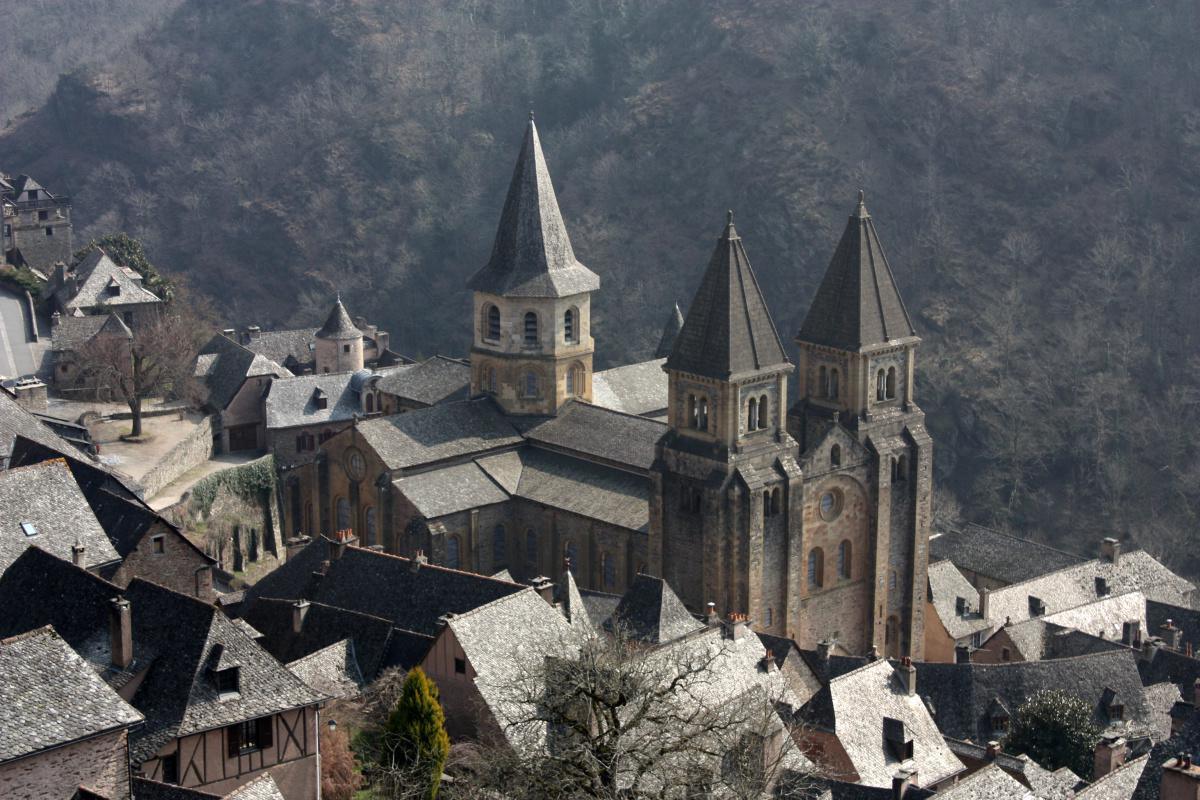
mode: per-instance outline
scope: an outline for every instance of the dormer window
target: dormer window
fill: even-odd
[[[1036,617],[1043,616],[1046,612],[1046,603],[1038,597],[1030,595],[1028,598],[1029,610],[1030,617]]]
[[[109,280],[106,286],[106,293],[110,296],[116,296],[120,294],[120,285],[114,277]]]
[[[1109,589],[1107,581],[1104,577],[1095,577],[1095,592],[1098,597],[1103,597],[1109,595]]]
[[[34,523],[27,521],[21,521],[20,526],[22,531],[26,537],[33,537],[38,535],[38,529]]]
[[[240,667],[234,666],[214,671],[214,678],[218,694],[224,699],[229,696],[240,694]]]
[[[314,407],[319,410],[323,410],[327,409],[328,403],[328,399],[326,393],[319,388],[314,390],[312,397]]]
[[[893,757],[899,761],[911,760],[914,756],[914,743],[912,737],[903,721],[885,717],[883,721],[883,736],[886,747]]]

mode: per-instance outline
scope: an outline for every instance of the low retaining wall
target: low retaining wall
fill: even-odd
[[[140,482],[144,488],[144,499],[150,499],[161,490],[187,472],[209,460],[213,454],[213,417],[209,416],[204,418],[190,434],[162,458],[141,478]]]

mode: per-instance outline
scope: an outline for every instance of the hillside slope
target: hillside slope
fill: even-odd
[[[350,308],[389,327],[398,348],[410,354],[465,351],[469,339],[465,279],[486,260],[526,109],[534,106],[576,253],[603,278],[595,308],[598,360],[609,365],[647,356],[672,300],[687,303],[730,206],[784,337],[795,332],[861,185],[923,337],[919,400],[931,414],[939,475],[973,517],[1089,552],[1103,534],[1130,535],[1190,571],[1200,564],[1185,545],[1200,508],[1195,429],[1200,373],[1194,315],[1200,284],[1190,244],[1200,238],[1194,207],[1200,190],[1200,9],[1194,4],[1016,0],[999,6],[986,0],[881,2],[502,0],[491,3],[263,0],[225,5],[189,0],[163,24],[104,67],[64,78],[44,108],[0,139],[7,164],[73,193],[78,218],[94,233],[123,228],[144,238],[157,261],[211,293],[232,323],[309,323],[339,287]]]

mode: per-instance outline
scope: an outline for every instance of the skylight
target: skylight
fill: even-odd
[[[20,524],[21,529],[26,537],[32,537],[38,535],[38,529],[32,522],[22,521]]]

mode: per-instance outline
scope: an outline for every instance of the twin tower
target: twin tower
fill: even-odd
[[[806,648],[828,639],[850,652],[921,657],[932,486],[932,444],[913,394],[917,337],[861,194],[797,337],[798,360],[789,360],[730,215],[664,366],[668,383],[668,430],[658,442],[650,489],[649,572],[663,576],[694,612],[713,602],[719,612],[746,612],[757,629],[794,639]],[[530,119],[490,260],[469,284],[475,293],[475,338],[472,353],[472,390],[493,395],[510,414],[553,414],[569,399],[591,400],[593,341],[590,332],[590,296],[599,286],[599,277],[576,259],[560,214],[534,123]],[[789,407],[788,385],[795,372],[798,399]]]

